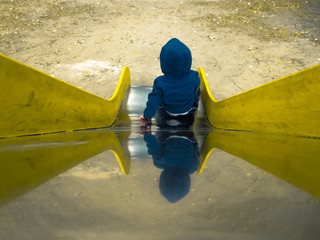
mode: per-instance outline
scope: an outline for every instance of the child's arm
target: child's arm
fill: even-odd
[[[152,92],[151,91],[148,95],[148,100],[146,104],[146,107],[143,114],[143,118],[146,119],[151,119],[155,114],[160,104],[160,99],[161,93],[159,87],[158,89],[157,78],[154,82]]]

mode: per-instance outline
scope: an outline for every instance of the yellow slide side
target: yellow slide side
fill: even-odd
[[[201,80],[201,96],[208,120],[213,127],[220,129],[225,129],[283,134],[297,136],[313,137],[320,138],[320,64],[313,67],[285,77],[229,98],[221,101],[216,101],[211,94],[204,72],[200,67],[198,70]]]
[[[124,68],[117,87],[113,96],[108,100],[101,98],[39,71],[0,54],[0,138],[37,134],[62,131],[86,129],[93,128],[108,127],[112,125],[116,119],[118,113],[127,87],[130,83],[130,73],[128,67]]]

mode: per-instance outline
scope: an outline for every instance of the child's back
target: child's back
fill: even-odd
[[[158,77],[154,80],[152,92],[148,96],[148,102],[147,102],[143,117],[145,119],[151,119],[156,113],[159,107],[164,109],[166,113],[172,116],[181,116],[193,113],[197,109],[200,93],[199,89],[200,81],[198,74],[196,71],[191,70],[192,59],[191,52],[188,47],[177,39],[173,38],[161,49],[160,58],[161,69],[164,75]]]

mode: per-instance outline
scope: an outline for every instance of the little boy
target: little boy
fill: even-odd
[[[198,72],[191,70],[192,60],[191,51],[187,46],[177,39],[173,38],[166,43],[163,47],[160,54],[160,63],[161,69],[164,75],[158,77],[154,80],[152,92],[148,94],[148,100],[143,114],[140,118],[140,126],[146,126],[151,123],[151,118],[156,116],[156,121],[159,126],[178,126],[182,124],[180,120],[192,118],[191,123],[193,123],[194,113],[197,109],[200,95],[200,80],[198,74]]]

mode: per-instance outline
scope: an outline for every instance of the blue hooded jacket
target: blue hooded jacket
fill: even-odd
[[[192,60],[191,51],[187,46],[177,39],[173,38],[166,43],[163,47],[160,54],[160,63],[161,69],[164,75],[158,77],[154,80],[152,92],[148,94],[148,99],[144,113],[144,119],[151,119],[155,114],[159,106],[163,107],[168,113],[176,114],[185,113],[192,109],[197,109],[200,95],[200,89],[199,91],[200,81],[198,72],[191,70]]]

